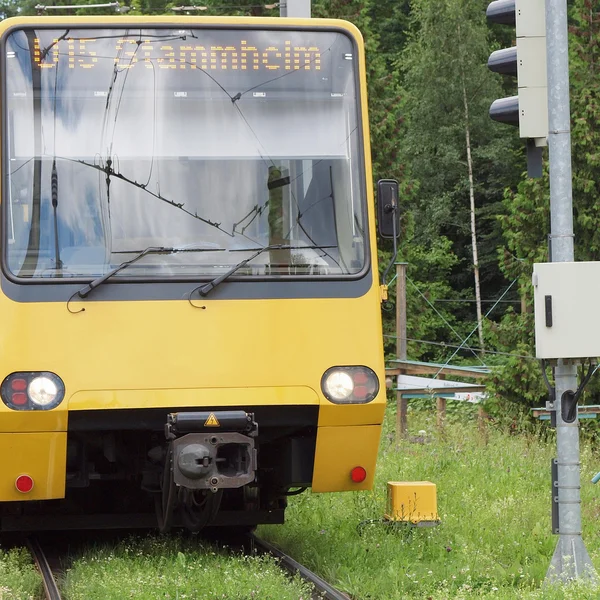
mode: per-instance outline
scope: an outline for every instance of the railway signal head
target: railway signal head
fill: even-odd
[[[491,118],[499,122],[519,127],[519,136],[527,140],[528,169],[530,176],[541,176],[542,147],[547,144],[548,126],[546,55],[545,12],[545,0],[495,0],[488,5],[486,13],[488,21],[499,24],[516,26],[516,47],[498,50],[492,53],[488,60],[488,68],[494,72],[517,77],[518,87],[518,94],[513,97],[498,99],[492,103],[489,113]]]

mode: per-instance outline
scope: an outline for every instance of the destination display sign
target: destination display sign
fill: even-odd
[[[158,96],[175,94],[176,98],[211,97],[220,98],[225,89],[232,99],[237,94],[258,98],[263,94],[283,94],[324,93],[330,98],[343,97],[352,86],[355,65],[352,39],[339,31],[317,30],[196,28],[192,29],[103,28],[57,29],[28,28],[10,32],[6,45],[6,61],[9,93],[24,95],[30,85],[39,87],[37,93],[44,97],[59,95],[106,95],[113,92],[126,96],[137,94]]]
[[[203,31],[180,31],[158,37],[146,35],[141,31],[136,34],[116,37],[110,41],[104,38],[60,36],[49,39],[34,38],[32,51],[34,64],[41,69],[54,69],[59,62],[66,62],[69,69],[94,70],[100,62],[111,60],[120,69],[153,69],[227,71],[268,71],[274,73],[298,70],[321,71],[322,48],[311,40],[293,40],[279,32],[270,32],[277,33],[277,40],[264,40],[264,32],[241,31],[232,39],[231,31],[220,36],[213,31],[210,36],[203,35]]]

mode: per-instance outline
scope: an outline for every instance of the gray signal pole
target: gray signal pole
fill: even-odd
[[[546,0],[546,25],[548,92],[548,137],[550,168],[551,224],[551,262],[574,262],[574,256],[570,122],[567,5],[567,0]],[[562,418],[561,406],[563,393],[577,391],[577,361],[559,359],[555,371],[555,399],[554,406],[556,413],[558,481],[552,495],[558,495],[559,539],[546,578],[546,582],[557,582],[580,578],[597,579],[597,575],[582,538],[581,501],[580,496],[580,459],[578,417],[571,423],[566,423]]]
[[[280,16],[284,17],[311,18],[311,0],[281,0],[280,7]]]

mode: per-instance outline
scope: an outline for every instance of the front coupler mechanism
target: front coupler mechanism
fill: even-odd
[[[207,489],[214,491],[225,488],[238,488],[254,481],[257,464],[257,456],[254,439],[259,431],[253,415],[242,411],[216,411],[214,412],[185,412],[169,414],[165,428],[166,438],[171,441],[173,478],[176,485],[195,490]]]
[[[212,412],[184,412],[168,414],[164,432],[168,441],[160,493],[156,498],[158,524],[161,532],[167,532],[174,523],[174,516],[180,514],[181,525],[193,531],[198,531],[212,522],[219,510],[223,489],[242,487],[254,481],[257,467],[257,452],[254,439],[258,433],[258,427],[253,414],[242,411],[216,411]]]

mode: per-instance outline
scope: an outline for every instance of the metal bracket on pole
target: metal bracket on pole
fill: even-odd
[[[552,497],[552,534],[559,534],[559,521],[558,488],[558,463],[557,459],[551,459],[551,473],[552,485],[551,489]]]
[[[280,16],[282,17],[311,18],[311,0],[282,0],[280,7]]]

